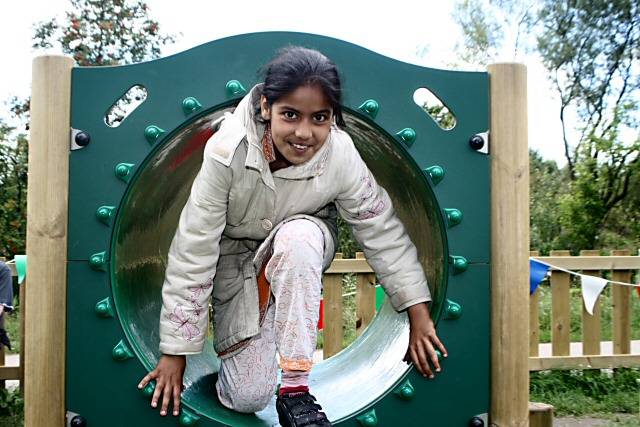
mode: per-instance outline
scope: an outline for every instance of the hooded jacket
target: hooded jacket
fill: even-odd
[[[295,218],[306,218],[317,224],[323,232],[325,244],[324,269],[328,268],[333,258],[337,244],[336,209],[352,229],[354,235],[396,311],[401,311],[417,303],[431,301],[425,275],[417,257],[417,251],[396,215],[387,192],[378,185],[346,132],[333,125],[324,144],[308,162],[271,172],[262,151],[261,142],[264,126],[254,118],[254,109],[260,94],[259,84],[239,104],[232,114],[227,114],[220,127],[206,144],[202,166],[192,185],[190,196],[181,214],[178,227],[171,244],[162,292],[163,303],[160,322],[160,351],[165,354],[194,354],[202,351],[208,325],[208,303],[211,296],[214,315],[214,349],[228,358],[242,349],[241,342],[259,333],[260,325],[256,274],[269,254],[271,240],[282,224]]]

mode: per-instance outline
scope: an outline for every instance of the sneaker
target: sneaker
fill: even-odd
[[[305,426],[312,427],[326,427],[331,425],[320,405],[316,403],[316,398],[307,392],[295,392],[293,393],[286,393],[277,397],[276,404],[280,425],[284,427],[301,427]]]

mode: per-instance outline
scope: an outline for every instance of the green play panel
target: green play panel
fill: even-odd
[[[236,426],[278,425],[273,405],[255,415],[241,415],[219,405],[213,387],[219,364],[210,342],[202,355],[189,356],[183,416],[161,418],[135,385],[158,360],[158,323],[166,256],[181,211],[201,162],[204,143],[212,135],[211,125],[234,106],[257,81],[256,71],[282,46],[296,44],[319,49],[336,62],[343,75],[346,128],[379,183],[386,188],[419,253],[434,297],[432,316],[438,320],[438,332],[450,352],[442,374],[428,382],[402,361],[408,340],[408,321],[385,303],[369,328],[349,348],[313,368],[312,389],[333,422],[342,425],[466,426],[472,418],[489,412],[490,345],[489,180],[490,156],[469,146],[470,137],[488,131],[488,74],[435,70],[399,62],[343,41],[309,34],[277,32],[242,35],[215,41],[167,58],[131,66],[73,69],[71,128],[91,136],[88,145],[71,147],[70,162],[67,329],[67,410],[85,418],[89,426],[157,426],[161,425]],[[429,88],[456,115],[456,127],[445,132],[413,101],[413,93],[420,88]],[[106,126],[104,113],[135,84],[146,88],[147,99],[117,127]]]

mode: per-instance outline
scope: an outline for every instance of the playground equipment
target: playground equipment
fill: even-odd
[[[234,106],[256,81],[256,71],[281,45],[296,44],[317,48],[334,60],[344,75],[346,126],[365,161],[390,195],[419,252],[435,299],[431,310],[450,355],[437,379],[428,382],[401,361],[408,341],[408,323],[404,314],[397,314],[386,304],[363,335],[346,350],[316,366],[311,376],[312,388],[332,420],[342,425],[393,425],[482,426],[490,420],[497,425],[526,425],[528,392],[527,289],[509,285],[526,282],[528,271],[528,165],[526,135],[526,70],[518,64],[491,65],[488,73],[450,72],[401,63],[339,40],[306,34],[275,32],[243,35],[216,41],[164,59],[123,67],[75,68],[69,58],[50,56],[34,59],[27,247],[29,260],[26,321],[25,416],[26,426],[56,426],[64,424],[97,426],[216,425],[260,426],[278,424],[273,405],[255,415],[243,415],[224,409],[217,401],[212,384],[219,365],[210,344],[201,355],[189,356],[182,416],[161,418],[149,405],[150,390],[138,391],[135,384],[157,362],[160,295],[166,255],[180,213],[201,161],[203,145],[212,133],[211,125]],[[456,127],[444,132],[412,99],[415,90],[424,87],[436,94],[456,116]],[[105,113],[126,91],[137,85],[146,88],[147,99],[117,127],[106,126]]]

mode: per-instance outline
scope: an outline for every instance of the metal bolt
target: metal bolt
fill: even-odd
[[[359,109],[370,116],[371,118],[375,119],[378,113],[379,109],[379,103],[372,99],[368,99],[357,108]]]
[[[202,108],[202,106],[198,100],[196,98],[192,97],[186,97],[182,102],[182,108],[185,115],[188,115]]]
[[[87,426],[87,422],[85,418],[79,415],[76,415],[71,419],[70,424],[71,427],[85,427]]]
[[[88,145],[90,143],[91,139],[90,135],[87,132],[81,131],[76,134],[74,139],[76,144],[79,146],[84,147]]]
[[[484,421],[479,417],[475,416],[471,418],[468,425],[470,426],[468,427],[484,427]]]
[[[470,147],[475,150],[479,150],[483,148],[485,144],[484,138],[481,136],[476,134],[470,138],[469,143]]]
[[[410,146],[415,142],[416,137],[416,133],[414,129],[410,128],[405,128],[395,134],[407,145]]]
[[[451,263],[453,264],[453,270],[454,275],[457,274],[461,273],[467,270],[468,266],[468,262],[465,257],[459,256],[450,256]]]
[[[115,170],[115,175],[119,178],[126,182],[127,182],[130,177],[131,170],[132,170],[135,165],[134,164],[126,163],[120,163],[116,165]]]
[[[445,313],[445,319],[452,320],[458,319],[461,316],[462,312],[462,307],[457,303],[448,299],[446,300]]]
[[[246,93],[246,90],[239,80],[231,80],[226,83],[226,89],[227,95],[228,97],[232,97],[240,95]]]
[[[457,209],[444,209],[447,220],[448,227],[450,228],[455,226],[461,223],[462,221],[463,216],[461,211]]]
[[[108,297],[96,303],[94,310],[97,315],[104,318],[114,317],[114,313],[112,304],[111,299]]]
[[[157,126],[153,125],[151,125],[146,127],[144,131],[144,135],[147,140],[149,143],[153,143],[157,141],[165,132],[165,131]]]
[[[441,166],[435,165],[434,166],[428,167],[424,169],[424,172],[428,174],[430,177],[433,184],[434,185],[436,185],[442,181],[444,177],[445,173],[444,169]]]
[[[89,262],[90,266],[95,270],[99,270],[106,271],[106,266],[105,268],[106,260],[106,252],[102,252],[91,255]]]

